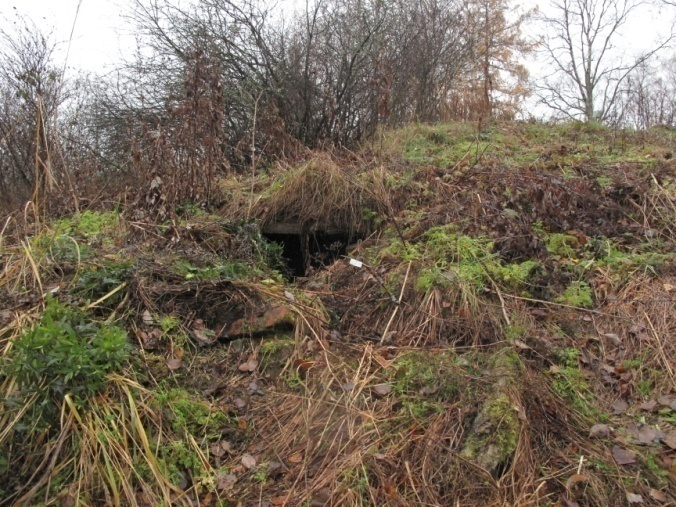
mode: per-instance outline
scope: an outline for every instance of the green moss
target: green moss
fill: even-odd
[[[487,402],[474,420],[472,430],[461,451],[461,456],[472,461],[493,474],[508,461],[516,450],[520,429],[518,414],[508,396],[501,394]]]
[[[449,353],[436,354],[427,352],[412,352],[398,359],[394,365],[394,375],[390,380],[396,392],[403,396],[417,397],[421,395],[428,396],[440,401],[449,401],[458,395],[462,380],[461,372],[457,363],[455,354]]]
[[[71,217],[62,219],[53,224],[53,230],[58,234],[65,234],[77,236],[92,241],[104,235],[109,235],[119,227],[119,214],[116,212],[105,212],[85,211],[84,213],[76,214]]]
[[[503,376],[506,381],[510,381],[514,380],[518,377],[519,373],[523,371],[523,364],[517,353],[514,350],[506,349],[492,357],[493,369]]]
[[[612,186],[613,182],[612,178],[606,177],[597,177],[596,180],[600,187],[604,188],[608,188]]]
[[[593,394],[587,381],[587,377],[579,368],[578,364],[579,350],[572,348],[561,349],[557,354],[561,362],[561,367],[554,369],[552,372],[553,377],[552,386],[557,393],[567,400],[570,405],[579,413],[588,418],[594,418],[598,419],[599,413],[592,402]]]
[[[575,236],[557,233],[548,236],[545,240],[546,247],[549,253],[563,257],[571,258],[576,256],[576,253],[579,246],[579,241]]]
[[[495,379],[487,398],[473,422],[461,452],[462,456],[473,461],[483,468],[494,474],[505,468],[515,451],[521,426],[516,408],[512,399],[512,392],[519,387],[518,382],[524,367],[517,353],[510,349],[504,349],[491,357],[489,362],[490,370],[490,377]]]
[[[486,266],[493,279],[498,283],[509,290],[516,291],[528,286],[533,273],[540,265],[537,261],[530,260],[520,263],[504,264],[497,262],[490,263]]]
[[[172,389],[170,390],[157,392],[155,398],[155,408],[163,411],[170,420],[172,430],[178,434],[188,433],[194,436],[196,440],[216,440],[220,438],[224,430],[234,425],[226,413],[221,410],[215,409],[209,404],[201,400],[182,389]]]
[[[593,295],[592,290],[586,282],[582,281],[574,281],[565,290],[563,294],[555,299],[555,301],[564,304],[581,308],[589,308],[593,306]]]

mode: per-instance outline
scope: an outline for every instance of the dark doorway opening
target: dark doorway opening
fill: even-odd
[[[293,277],[304,276],[306,271],[302,245],[302,239],[301,235],[291,234],[268,234],[264,233],[263,236],[269,241],[277,243],[282,246],[282,258],[288,270],[288,274]]]
[[[282,246],[282,256],[291,277],[306,277],[312,269],[320,269],[333,263],[337,259],[345,255],[350,238],[348,234],[338,231],[321,231],[311,232],[287,233],[263,231],[263,236],[270,241],[276,242]],[[281,227],[270,227],[274,230]]]
[[[333,264],[336,259],[346,255],[349,237],[343,233],[331,233],[317,232],[317,233],[309,235],[308,240],[309,267],[320,269],[323,267]]]

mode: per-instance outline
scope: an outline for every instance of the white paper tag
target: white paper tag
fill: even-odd
[[[349,264],[358,268],[362,268],[363,267],[363,263],[360,261],[351,258],[349,262]]]

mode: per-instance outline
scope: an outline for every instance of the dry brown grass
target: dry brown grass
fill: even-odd
[[[163,225],[130,221],[116,251],[131,248],[134,268],[125,280],[125,296],[116,306],[96,305],[96,319],[122,322],[131,332],[137,356],[123,375],[110,375],[108,389],[79,409],[68,395],[64,396],[59,427],[21,442],[14,426],[21,412],[5,410],[0,416],[0,446],[25,482],[0,502],[65,504],[74,499],[85,505],[227,505],[464,506],[554,506],[570,502],[590,506],[627,506],[627,492],[642,495],[645,506],[670,505],[651,496],[651,489],[674,498],[674,452],[663,440],[641,445],[630,432],[646,427],[674,434],[673,412],[663,404],[653,411],[641,405],[675,393],[676,319],[674,266],[649,264],[634,255],[653,250],[665,254],[673,243],[673,185],[659,174],[653,182],[629,173],[636,196],[626,200],[615,186],[599,193],[597,183],[580,174],[565,180],[544,165],[536,171],[515,171],[485,157],[470,173],[446,174],[444,168],[404,163],[390,146],[391,166],[353,156],[319,155],[295,169],[280,167],[253,180],[232,175],[221,187],[231,203],[222,212],[231,221],[254,217],[336,227],[361,235],[368,230],[364,209],[380,214],[382,227],[353,253],[368,265],[360,270],[341,259],[314,278],[295,284],[277,282],[264,271],[238,279],[190,279],[175,263],[186,261],[193,270],[207,269],[224,260],[252,261],[257,245],[249,230],[200,213]],[[59,260],[48,245],[0,232],[2,298],[12,303],[10,314],[0,314],[0,341],[6,358],[21,330],[37,322],[44,292],[58,282],[61,297],[87,306],[69,292],[82,270],[99,261]],[[495,239],[500,264],[536,259],[540,268],[521,286],[496,276],[454,277],[460,261],[453,242],[437,251],[426,250],[427,230],[451,224],[459,235]],[[188,339],[198,321],[215,333],[234,320],[280,305],[292,307],[296,326],[201,347]],[[212,438],[174,426],[175,407],[154,403],[167,385],[187,388],[203,408],[228,418],[227,429]],[[507,422],[516,420],[518,429],[499,464],[468,453],[469,442],[477,441],[480,418],[498,395],[505,403],[485,435],[491,443],[505,439]],[[583,229],[568,235],[587,239],[566,255],[549,253],[538,235],[567,232],[555,226],[563,211]],[[161,451],[177,439],[184,443],[203,474],[183,473],[185,484],[169,473]],[[571,281],[584,281],[594,290],[593,306],[581,308],[555,299]],[[142,339],[162,316],[179,317],[178,331],[150,348]],[[603,251],[593,251],[593,231],[605,233],[619,253],[613,264],[602,262]],[[611,452],[616,445],[636,453],[636,464],[618,465]],[[590,426],[603,421],[614,429],[609,438],[589,438]],[[439,266],[443,277],[434,284],[418,284],[422,271]],[[12,379],[1,378],[4,399],[16,391]],[[501,368],[496,358],[508,357],[514,369]],[[625,400],[629,406],[615,415],[614,403]],[[75,237],[67,246],[74,253],[82,241]],[[539,232],[531,224],[535,218],[544,220]]]
[[[353,167],[343,166],[329,154],[317,154],[307,162],[290,170],[278,181],[279,187],[270,190],[268,198],[258,204],[266,209],[264,223],[285,222],[294,222],[308,228],[335,229],[343,231],[353,236],[366,233],[371,226],[365,218],[364,213],[367,208],[375,213],[380,211],[387,205],[383,200],[382,184],[369,188],[373,183],[373,177],[361,178]]]

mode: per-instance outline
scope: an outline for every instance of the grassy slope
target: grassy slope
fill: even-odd
[[[671,159],[676,140],[673,131],[625,132],[584,125],[497,124],[480,133],[470,123],[432,126],[414,125],[385,134],[357,154],[319,155],[293,168],[273,167],[253,182],[237,177],[220,182],[226,204],[217,217],[188,207],[173,224],[138,223],[114,213],[88,213],[52,223],[19,242],[7,230],[0,244],[3,272],[0,282],[3,410],[0,414],[0,504],[121,505],[240,505],[627,505],[641,498],[644,505],[674,505],[676,471],[676,277],[674,247],[676,166]],[[278,249],[261,238],[259,223],[292,217],[345,227],[363,239],[349,254],[368,265],[360,270],[342,260],[297,283],[283,282]],[[216,340],[235,326],[257,335]],[[41,294],[54,293],[46,308]],[[130,347],[118,346],[125,331]]]

